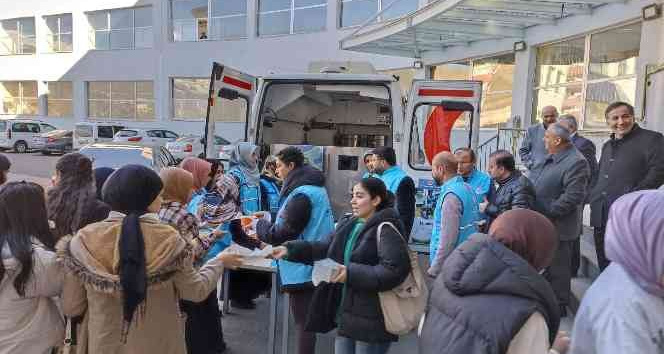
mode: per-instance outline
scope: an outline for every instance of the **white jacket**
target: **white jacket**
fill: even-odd
[[[574,328],[571,345],[571,354],[659,354],[664,353],[664,299],[648,293],[638,286],[620,265],[614,262],[603,272],[586,293],[575,319]]]
[[[62,268],[56,261],[55,253],[47,250],[35,240],[33,244],[33,272],[25,287],[25,297],[21,297],[16,291],[13,282],[20,269],[20,265],[18,261],[12,254],[7,244],[2,247],[1,253],[1,259],[6,272],[0,281],[0,354],[15,354],[19,353],[40,354],[49,353],[51,348],[62,343],[64,332],[64,325],[62,317],[53,297],[60,295],[62,290],[63,278]]]

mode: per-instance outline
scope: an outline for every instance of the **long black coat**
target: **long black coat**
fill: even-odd
[[[399,222],[398,214],[394,208],[387,208],[374,214],[366,223],[358,237],[351,255],[350,262],[347,266],[346,294],[344,302],[340,306],[340,315],[338,321],[338,335],[364,342],[384,342],[395,341],[399,338],[386,331],[378,293],[393,289],[404,281],[411,270],[407,245],[403,237],[392,228],[387,226],[382,227],[380,246],[377,245],[376,236],[379,224],[387,221],[396,226]],[[288,249],[288,260],[310,264],[314,261],[329,258],[343,265],[344,248],[357,219],[354,218],[340,222],[334,234],[323,241],[318,242],[294,241],[284,244]],[[311,307],[312,311],[328,305],[316,303],[320,298],[315,295]],[[340,287],[336,287],[335,299],[340,300],[341,294]],[[315,292],[323,291],[327,288],[319,286]]]
[[[661,133],[641,128],[636,124],[632,131],[621,139],[615,139],[614,134],[603,146],[599,166],[599,174],[597,183],[592,191],[590,200],[591,210],[591,226],[604,227],[608,218],[608,211],[613,202],[621,196],[631,192],[647,189],[655,189],[664,184],[664,137]]]

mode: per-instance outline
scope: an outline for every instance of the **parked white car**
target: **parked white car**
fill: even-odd
[[[127,142],[134,143],[139,142],[143,144],[150,144],[165,145],[166,143],[175,141],[179,136],[178,134],[168,130],[160,129],[146,129],[126,128],[117,132],[113,138],[113,142]]]
[[[77,150],[88,144],[103,142],[112,142],[116,133],[125,128],[124,123],[106,122],[80,122],[75,125],[73,137],[73,148]]]
[[[33,142],[35,138],[39,138],[41,134],[56,130],[56,127],[39,120],[23,119],[8,119],[4,120],[0,120],[0,149],[12,149],[18,153],[24,153],[40,147],[35,147]]]
[[[167,143],[165,146],[168,151],[178,160],[182,160],[188,157],[198,157],[203,151],[203,145],[200,136],[190,135],[183,136],[172,142]],[[223,138],[215,135],[214,147],[215,151],[222,152],[222,147],[231,143]]]

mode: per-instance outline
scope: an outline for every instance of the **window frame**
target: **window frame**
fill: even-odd
[[[170,40],[173,42],[201,42],[210,41],[233,40],[245,39],[248,38],[247,31],[248,18],[249,14],[248,9],[248,0],[233,0],[236,1],[244,1],[245,5],[245,13],[235,13],[227,15],[217,16],[213,15],[216,0],[207,0],[207,17],[193,17],[189,19],[174,19],[174,3],[179,2],[185,3],[191,0],[168,0],[169,7]],[[239,18],[244,17],[244,24],[242,34],[235,36],[222,36],[218,37],[212,35],[214,26],[215,20],[222,20],[232,18]],[[176,28],[180,26],[175,24],[188,24],[192,22],[196,32],[194,40],[176,40]],[[204,20],[206,23],[206,38],[201,38],[201,33],[199,30],[199,23]]]
[[[61,13],[63,14],[47,15],[43,16],[44,21],[46,22],[48,18],[57,18],[57,24],[58,28],[56,33],[50,32],[50,28],[46,34],[47,42],[48,44],[48,38],[53,36],[57,36],[57,44],[58,50],[53,50],[53,46],[47,46],[47,51],[44,53],[70,53],[74,51],[74,38],[73,34],[74,30],[73,17],[72,13]],[[62,47],[63,42],[61,37],[64,35],[71,35],[71,50],[63,50]],[[67,32],[62,32],[62,22],[64,16],[69,16],[71,23],[71,31]]]
[[[353,24],[345,26],[343,22],[343,9],[344,3],[348,3],[366,1],[368,0],[337,0],[338,4],[337,25],[339,29],[349,29],[359,27],[369,19],[367,18],[363,20],[357,24]],[[387,0],[376,0],[377,4],[377,8],[374,14],[380,12],[385,7],[390,5],[390,2]],[[385,17],[384,14],[379,16],[375,19],[371,23],[375,24],[387,21],[392,20],[399,17]],[[420,9],[420,5],[419,2],[417,3],[416,10]],[[405,13],[400,15],[401,17],[409,13]]]
[[[9,23],[13,21],[16,25],[16,41],[12,40],[13,50],[6,53],[0,51],[0,56],[23,55],[35,55],[37,52],[37,47],[36,24],[35,17],[19,17],[17,18],[13,18],[0,20],[0,26],[2,26],[5,21]],[[32,35],[24,35],[23,30],[24,24],[21,22],[25,20],[32,20],[32,26],[34,31]],[[34,52],[24,52],[24,44],[26,38],[32,38],[34,47]]]
[[[121,81],[115,80],[113,81],[86,81],[86,94],[87,116],[90,119],[103,119],[110,120],[133,121],[155,121],[156,119],[154,91],[154,81],[149,80],[127,81]],[[125,83],[129,83],[133,84],[133,99],[119,99],[113,100],[112,87],[112,82]],[[133,106],[133,116],[128,118],[122,117],[114,117],[112,113],[112,106],[115,101],[116,104],[121,103],[128,103]],[[103,83],[107,84],[108,95],[108,99],[90,98],[90,83]],[[99,102],[108,104],[108,111],[109,113],[107,117],[101,116],[92,116],[90,109],[90,102]],[[153,108],[153,115],[150,119],[139,118],[138,111],[138,103],[151,103]],[[148,83],[148,82],[152,84],[152,98],[150,99],[139,97],[138,90],[138,84]]]
[[[154,24],[151,16],[151,26],[146,26],[136,27],[136,10],[149,8],[151,15],[154,10],[152,5],[144,6],[122,8],[118,8],[102,10],[87,12],[86,15],[88,18],[91,50],[101,51],[114,50],[126,50],[149,49],[154,48],[154,39],[152,35],[149,45],[137,47],[136,44],[136,39],[137,29],[154,31]],[[124,10],[131,11],[131,27],[121,27],[113,28],[111,25],[111,15],[113,11],[121,11]],[[131,44],[125,48],[114,48],[111,39],[111,34],[114,32],[119,32],[126,31],[129,30],[131,34]],[[98,14],[103,14],[105,18],[106,26],[104,29],[95,29],[90,23],[90,17]],[[97,48],[96,35],[101,32],[102,33],[106,33],[108,37],[108,48]]]
[[[553,89],[567,89],[571,87],[581,85],[581,95],[578,120],[578,129],[581,130],[585,129],[586,122],[588,86],[599,83],[625,80],[630,79],[638,80],[638,70],[633,74],[621,75],[613,77],[594,79],[590,79],[590,65],[592,45],[591,45],[593,36],[640,23],[640,19],[636,21],[631,21],[606,28],[586,33],[582,35],[567,38],[557,41],[542,44],[537,46],[537,50],[544,47],[558,43],[582,39],[584,39],[584,45],[583,68],[581,80],[551,85],[536,85],[536,77],[533,77],[532,97],[532,102],[531,107],[532,111],[530,124],[535,124],[540,120],[537,114],[538,102],[538,95],[540,90]],[[534,75],[537,75],[537,68],[538,64],[535,60],[535,66]],[[641,24],[641,31],[644,29]],[[636,90],[634,96],[636,100]],[[641,47],[638,51],[641,52]]]
[[[60,118],[69,117],[73,117],[73,81],[48,81],[47,83],[48,93],[46,97],[46,116],[49,117]],[[57,84],[62,83],[69,83],[71,86],[71,98],[51,98],[51,92],[50,90],[53,83]],[[69,105],[70,116],[52,115],[50,108],[52,101],[57,102],[70,104]]]
[[[295,0],[290,0],[290,7],[287,9],[263,11],[262,13],[260,10],[260,5],[261,1],[267,1],[265,0],[257,0],[256,13],[256,35],[259,37],[265,38],[290,35],[302,34],[317,33],[326,31],[327,27],[327,20],[328,0],[324,0],[323,3],[315,5],[299,6],[295,6]],[[322,28],[311,31],[308,30],[304,31],[295,31],[295,15],[297,10],[304,10],[313,9],[316,8],[325,8],[325,15]],[[260,19],[261,15],[266,15],[278,13],[282,13],[284,12],[289,12],[290,14],[289,30],[287,33],[261,34],[261,28]]]
[[[9,82],[14,82],[18,84],[18,97],[11,97],[14,99],[18,99],[19,104],[17,105],[17,109],[15,113],[5,113],[5,109],[4,104],[5,98],[4,96],[0,97],[0,100],[2,100],[2,106],[3,110],[0,112],[0,116],[8,116],[6,115],[15,116],[37,116],[39,113],[39,101],[38,82],[33,80],[9,80],[5,81],[0,81],[0,85]],[[24,83],[34,83],[35,87],[36,97],[31,97],[27,98],[24,93],[25,92]],[[23,112],[23,107],[25,107],[26,98],[29,99],[34,99],[36,106],[34,113],[27,113]]]

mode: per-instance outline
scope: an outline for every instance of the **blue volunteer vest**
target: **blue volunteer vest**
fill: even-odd
[[[302,240],[312,242],[318,241],[332,233],[334,230],[334,219],[327,192],[324,187],[305,185],[293,190],[284,201],[277,216],[276,223],[280,224],[284,222],[283,216],[285,208],[291,198],[298,194],[305,195],[310,201],[312,207],[310,219],[301,235],[297,236],[297,240]],[[277,262],[282,285],[300,284],[310,282],[312,274],[313,267],[308,265],[281,260]]]
[[[463,181],[462,177],[458,176],[449,180],[441,186],[440,192],[434,213],[434,221],[432,234],[430,242],[430,261],[432,264],[436,257],[440,240],[441,223],[444,219],[444,215],[442,215],[442,206],[444,198],[448,193],[452,193],[459,198],[462,204],[462,212],[459,229],[459,233],[455,247],[456,247],[466,240],[472,234],[478,232],[476,223],[479,219],[479,212],[475,194],[470,186]]]
[[[261,210],[260,191],[260,185],[249,185],[247,179],[242,170],[240,170],[237,166],[230,169],[229,174],[235,177],[239,182],[239,189],[240,207],[243,215],[250,215]]]
[[[261,178],[260,181],[261,186],[265,192],[265,196],[267,197],[267,202],[269,210],[267,210],[271,213],[273,220],[274,220],[279,210],[279,200],[280,202],[279,188],[276,183],[267,179]]]
[[[388,190],[394,194],[396,194],[398,188],[404,178],[409,177],[402,169],[397,166],[393,166],[386,170],[380,175],[378,177],[383,181],[386,186]]]
[[[483,202],[485,198],[487,198],[489,193],[492,181],[489,175],[481,171],[474,169],[468,178],[467,182],[472,188],[478,199],[478,203]]]

